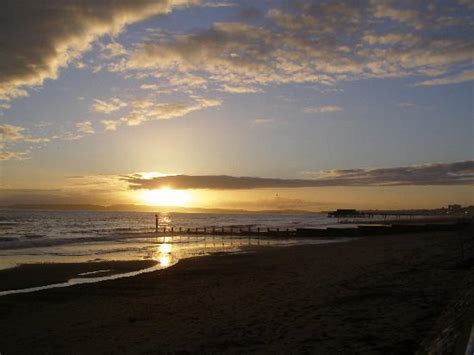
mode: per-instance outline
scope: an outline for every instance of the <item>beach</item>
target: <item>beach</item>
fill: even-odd
[[[341,243],[284,247],[252,247],[242,254],[206,256],[186,259],[169,268],[128,278],[92,284],[0,297],[0,350],[1,354],[101,353],[106,354],[121,353],[290,353],[403,354],[430,349],[447,323],[453,324],[448,339],[443,340],[447,350],[463,347],[468,322],[472,323],[474,286],[471,263],[462,252],[462,241],[469,237],[456,233],[432,233],[364,237]],[[26,278],[41,274],[41,270],[32,268],[0,270],[0,285],[6,280]],[[68,265],[66,274],[93,271],[89,265],[86,270]],[[41,266],[35,268],[49,267],[52,275],[60,273],[61,265]],[[106,265],[96,265],[97,271]]]

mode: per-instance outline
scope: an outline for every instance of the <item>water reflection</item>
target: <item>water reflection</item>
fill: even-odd
[[[238,236],[232,236],[183,235],[179,236],[168,236],[157,240],[156,237],[135,239],[133,244],[129,245],[129,247],[116,252],[107,254],[106,250],[100,250],[101,262],[106,260],[106,256],[111,258],[107,260],[137,260],[150,259],[154,260],[158,263],[151,267],[145,269],[100,277],[84,277],[84,274],[64,282],[48,285],[16,290],[0,291],[0,296],[11,294],[33,292],[48,289],[72,286],[77,284],[92,283],[139,275],[139,274],[151,272],[172,266],[180,260],[186,258],[213,254],[214,253],[232,253],[245,251],[245,247],[268,246],[285,246],[301,244],[319,244],[345,241],[347,239],[327,240],[312,240],[277,238],[273,239],[261,239],[252,237]],[[63,262],[71,261],[71,255],[66,255]],[[94,261],[92,260],[84,259],[83,261]],[[90,275],[94,275],[97,271]]]
[[[160,255],[158,259],[159,262],[161,267],[165,268],[171,266],[172,262],[172,257],[170,254],[166,254],[164,255]]]
[[[166,253],[168,254],[172,252],[172,244],[166,243],[164,243],[159,246],[159,252],[162,253]]]
[[[169,267],[172,263],[172,252],[173,248],[172,244],[168,243],[163,243],[159,245],[158,250],[158,255],[155,259],[159,261],[160,265],[163,267]]]
[[[16,239],[0,244],[0,269],[23,264],[66,263],[79,263],[105,261],[155,260],[158,264],[147,269],[104,277],[82,277],[59,284],[19,291],[30,292],[43,289],[69,286],[80,283],[89,283],[118,278],[134,276],[146,272],[150,272],[171,266],[181,259],[217,253],[231,253],[245,251],[247,247],[266,246],[284,246],[300,244],[317,244],[335,241],[278,238],[261,236],[232,235],[160,234],[151,231],[155,226],[154,214],[120,213],[112,213],[34,212],[29,212],[25,217],[18,211],[12,216],[23,222],[33,214],[35,219],[26,223],[19,223],[7,233],[0,232],[0,238],[10,238],[10,234]],[[159,218],[159,228],[179,230],[207,226],[208,230],[214,226],[218,228],[225,227],[240,228],[244,230],[250,226],[254,228],[271,226],[286,227],[305,226],[312,221],[308,217],[273,215],[266,216],[244,215],[204,215],[172,214],[160,213]],[[38,231],[40,237],[33,239],[27,237],[32,230]],[[0,292],[0,296],[18,292],[16,291]],[[310,217],[316,218],[316,222],[326,220],[318,217]],[[29,229],[21,229],[26,224]]]
[[[242,248],[264,245],[286,245],[291,244],[291,241],[286,239],[272,240],[261,240],[257,238],[246,236],[228,236],[206,235],[168,235],[159,237],[154,244],[150,245],[149,249],[150,253],[148,257],[158,261],[162,267],[168,267],[182,259],[197,256],[207,255],[215,253],[232,253],[242,251]]]

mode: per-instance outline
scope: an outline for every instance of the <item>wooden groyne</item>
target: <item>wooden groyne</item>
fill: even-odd
[[[181,234],[182,235],[214,235],[221,236],[225,235],[260,236],[274,236],[287,237],[296,236],[296,230],[292,229],[272,228],[254,228],[250,227],[197,227],[193,228],[171,227],[160,227],[155,229],[155,233],[169,235]]]
[[[199,227],[193,228],[171,227],[160,227],[155,229],[155,233],[162,235],[205,235],[228,236],[256,236],[260,237],[305,238],[326,238],[349,237],[356,237],[376,235],[384,235],[403,234],[427,232],[437,232],[460,231],[466,229],[471,223],[462,221],[457,223],[409,224],[371,225],[362,225],[350,228],[308,228],[288,229],[274,228],[232,227]]]

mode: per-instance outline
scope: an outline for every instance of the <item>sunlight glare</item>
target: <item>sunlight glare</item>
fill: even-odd
[[[159,246],[159,252],[162,253],[171,253],[172,249],[172,245],[168,243],[164,243]]]
[[[171,265],[172,261],[171,256],[169,255],[163,255],[159,257],[159,262],[162,267],[169,267]]]
[[[169,206],[180,206],[182,207],[188,205],[191,200],[191,195],[189,192],[181,190],[175,190],[168,188],[163,188],[156,190],[146,190],[142,192],[141,198],[144,203],[148,205]]]
[[[159,255],[158,253],[157,259],[162,267],[166,267],[170,266],[172,262],[172,258],[171,254],[172,250],[173,249],[172,244],[167,243],[164,243],[160,244],[158,249]]]

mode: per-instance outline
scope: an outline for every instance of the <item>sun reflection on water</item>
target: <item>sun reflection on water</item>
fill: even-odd
[[[167,254],[168,255],[163,255],[159,256],[158,260],[161,266],[164,267],[168,267],[170,266],[172,262],[172,258],[171,255]]]
[[[153,258],[156,260],[160,263],[161,267],[168,267],[172,264],[173,260],[173,257],[171,253],[173,249],[173,248],[172,244],[167,243],[163,243],[159,245],[156,256]]]
[[[166,243],[162,243],[164,244],[160,244],[159,248],[159,252],[161,253],[165,253],[170,254],[172,251],[172,244]]]

